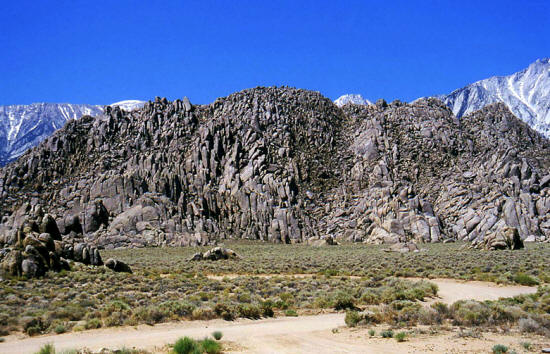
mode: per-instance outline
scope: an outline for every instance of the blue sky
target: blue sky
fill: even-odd
[[[2,0],[0,15],[0,104],[26,104],[34,102],[60,102],[106,104],[125,99],[150,99],[157,95],[172,99],[189,96],[192,102],[207,103],[241,89],[258,86],[285,85],[315,90],[333,99],[344,93],[360,93],[372,100],[382,97],[388,100],[398,99],[409,101],[421,96],[444,93],[489,76],[509,74],[524,68],[538,58],[550,56],[550,1],[319,1],[206,1],[141,1],[119,0],[101,1],[55,0],[11,1]]]

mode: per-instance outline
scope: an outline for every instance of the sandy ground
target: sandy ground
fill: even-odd
[[[223,331],[225,346],[230,352],[267,353],[421,353],[429,352],[440,353],[486,353],[496,344],[505,344],[518,349],[522,338],[515,335],[486,334],[483,339],[457,338],[455,334],[448,332],[436,335],[424,335],[412,336],[405,342],[399,343],[394,340],[378,338],[369,338],[366,329],[348,329],[344,327],[344,313],[334,313],[311,316],[287,317],[259,320],[248,320],[244,319],[231,322],[220,320],[185,322],[133,327],[112,328],[38,337],[8,336],[5,342],[0,344],[0,353],[33,353],[46,343],[53,343],[57,350],[80,348],[84,347],[94,350],[105,348],[141,348],[156,352],[166,351],[166,345],[174,342],[183,335],[199,339],[209,335],[216,330]],[[440,299],[430,300],[448,303],[463,299],[488,300],[535,292],[537,288],[518,286],[501,286],[486,282],[465,282],[447,279],[432,279],[439,287]],[[540,338],[528,340],[543,346]]]

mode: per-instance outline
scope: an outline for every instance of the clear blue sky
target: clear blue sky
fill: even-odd
[[[487,1],[483,0],[469,1],[287,1],[241,0],[209,1],[50,0],[0,1],[0,104],[25,104],[35,102],[60,102],[106,104],[125,99],[149,99],[158,95],[174,99],[188,95],[193,103],[207,103],[238,90],[256,86],[287,85],[319,91],[333,99],[344,93],[360,93],[371,100],[376,98],[412,100],[416,97],[448,92],[485,77],[514,73],[539,58],[550,56],[550,1]]]

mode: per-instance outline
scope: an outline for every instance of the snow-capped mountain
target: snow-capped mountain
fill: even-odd
[[[123,101],[117,102],[110,105],[111,106],[118,106],[122,109],[126,111],[131,111],[135,109],[142,108],[145,103],[145,101],[133,100],[125,100]]]
[[[341,96],[333,102],[338,106],[341,107],[348,103],[360,105],[368,105],[372,104],[370,101],[364,98],[359,94],[347,94]]]
[[[12,105],[0,106],[0,167],[16,159],[28,149],[37,145],[56,130],[64,126],[67,121],[73,119],[77,119],[85,115],[97,116],[102,114],[104,106],[97,105],[79,104],[36,103],[28,105]],[[119,106],[124,110],[132,110],[141,107],[146,102],[134,100],[128,100],[115,103],[111,105]]]
[[[435,96],[444,101],[455,114],[459,118],[494,102],[504,102],[514,114],[546,137],[550,138],[550,58],[538,60],[530,65],[526,69],[508,76],[497,76],[476,82],[465,87],[454,91],[447,95]]]

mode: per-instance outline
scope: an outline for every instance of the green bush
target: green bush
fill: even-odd
[[[358,323],[362,320],[362,317],[357,311],[349,310],[346,312],[345,321],[346,325],[349,327],[356,327]]]
[[[371,337],[375,336],[376,332],[374,329],[370,329],[368,332],[369,336]]]
[[[529,342],[522,342],[520,343],[523,348],[528,351],[531,351],[533,348],[531,343]]]
[[[527,274],[523,273],[516,273],[516,274],[513,279],[516,283],[523,285],[530,286],[538,285],[539,281]]]
[[[285,316],[290,317],[297,317],[298,315],[296,311],[292,309],[289,309],[285,311]]]
[[[5,340],[5,338],[1,337],[0,338],[0,343],[4,342]]]
[[[397,342],[402,342],[404,341],[406,337],[406,333],[404,332],[400,332],[395,335],[395,340],[396,338]]]
[[[94,329],[101,328],[102,326],[102,324],[100,320],[96,318],[92,318],[85,323],[85,329]]]
[[[353,297],[348,294],[343,292],[339,292],[335,297],[334,302],[334,306],[335,310],[355,310],[356,308],[355,306]]]
[[[259,319],[261,316],[261,312],[259,307],[255,305],[249,304],[240,304],[238,307],[239,316],[245,318],[255,319]]]
[[[381,332],[381,336],[384,338],[392,338],[394,334],[392,330],[386,330]]]
[[[223,335],[224,334],[220,331],[214,331],[212,334],[213,337],[217,340],[218,340],[218,341],[222,339]]]
[[[507,346],[500,344],[496,344],[498,345],[494,345],[492,349],[493,354],[502,354],[507,353],[509,348]]]
[[[200,353],[200,350],[199,345],[196,341],[191,338],[187,337],[185,337],[177,340],[173,348],[174,353],[179,354],[191,354]]]
[[[55,349],[53,345],[54,344],[48,343],[41,347],[39,351],[35,354],[55,354]]]
[[[199,342],[200,347],[205,353],[210,354],[217,354],[221,353],[221,345],[217,342],[211,339],[207,338],[206,338]]]
[[[26,329],[26,333],[30,336],[34,336],[40,334],[42,330],[43,329],[39,326],[31,326]]]
[[[261,302],[260,306],[262,313],[263,316],[266,317],[272,317],[274,316],[274,312],[273,309],[274,305],[272,301],[269,300]]]
[[[66,332],[66,329],[64,325],[62,324],[57,325],[54,329],[54,332],[57,334],[61,334]]]
[[[169,317],[173,316],[180,317],[190,317],[197,306],[192,304],[185,301],[167,301],[159,304],[159,309]]]
[[[222,318],[227,321],[231,321],[235,319],[236,316],[234,312],[234,309],[228,305],[223,303],[217,303],[214,307],[214,312],[217,316]]]

